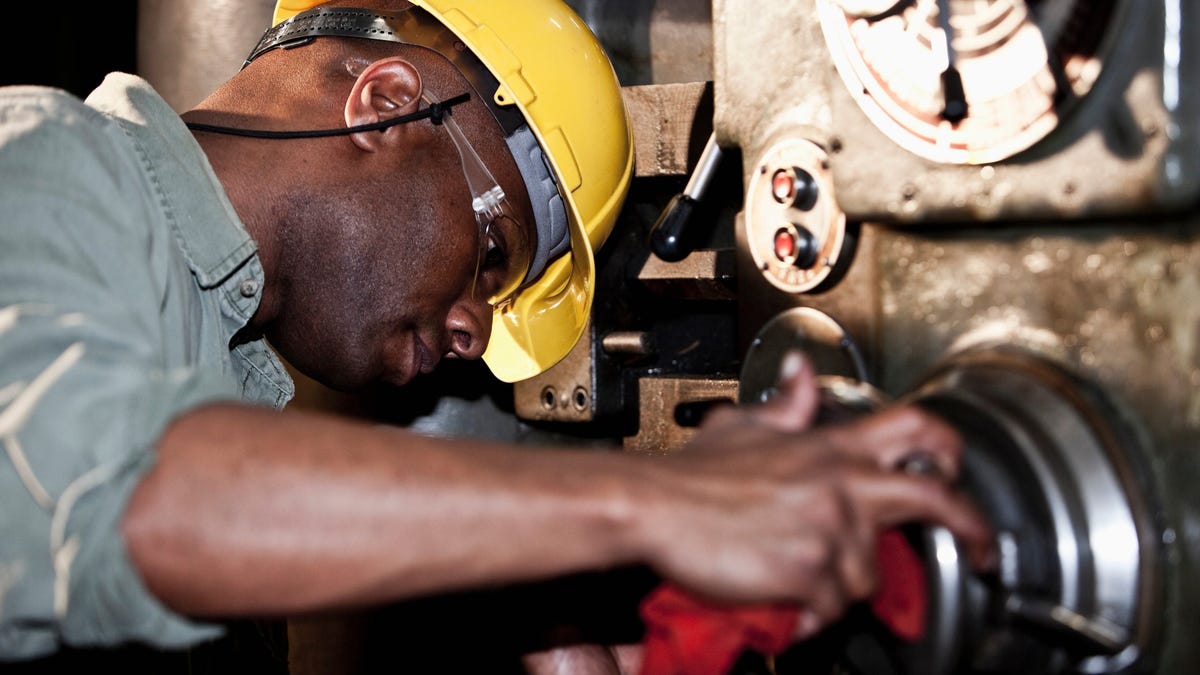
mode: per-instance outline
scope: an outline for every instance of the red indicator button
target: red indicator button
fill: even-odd
[[[795,260],[797,249],[797,241],[795,235],[786,228],[782,228],[776,232],[774,240],[774,251],[777,258],[783,262],[790,263]]]
[[[795,189],[795,183],[794,178],[788,170],[784,169],[778,169],[772,177],[772,194],[776,201],[784,204],[788,204],[792,201]]]

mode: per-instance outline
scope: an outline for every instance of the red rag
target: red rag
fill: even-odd
[[[646,627],[641,675],[725,675],[742,652],[751,650],[770,655],[778,654],[793,642],[800,609],[796,604],[783,604],[730,607],[707,603],[670,584],[663,584],[652,592],[641,605],[641,615]],[[927,604],[926,581],[922,564],[900,530],[888,530],[876,542],[881,582],[870,604],[876,616],[899,637],[913,642],[923,636]]]

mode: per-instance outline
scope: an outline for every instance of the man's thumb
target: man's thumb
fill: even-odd
[[[778,384],[774,395],[755,409],[753,414],[766,424],[780,431],[787,432],[795,432],[804,430],[812,424],[818,412],[820,397],[816,373],[810,360],[801,351],[793,350],[785,354],[781,362]]]

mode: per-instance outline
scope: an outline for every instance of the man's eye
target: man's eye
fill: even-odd
[[[507,257],[503,249],[496,240],[495,236],[489,233],[487,237],[486,249],[483,261],[483,267],[488,268],[495,268],[503,266],[506,262]]]

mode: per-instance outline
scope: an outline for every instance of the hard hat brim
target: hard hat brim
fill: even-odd
[[[520,293],[509,306],[497,308],[494,314],[490,342],[482,358],[494,375],[503,382],[516,382],[536,376],[554,365],[569,353],[581,336],[590,316],[596,277],[592,242],[587,235],[574,200],[569,200],[568,217],[572,249],[550,264],[540,279]],[[633,172],[633,153],[629,153],[619,191],[612,194],[599,217],[614,220],[626,197]],[[628,141],[632,147],[631,132]]]

